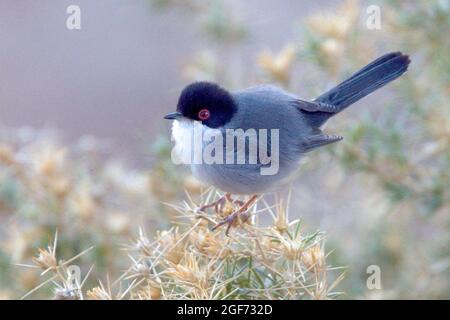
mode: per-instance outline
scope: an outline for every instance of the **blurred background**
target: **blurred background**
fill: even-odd
[[[38,247],[44,247],[58,229],[60,255],[70,257],[90,246],[96,247],[80,260],[87,266],[95,260],[94,277],[118,276],[128,263],[127,258],[119,259],[117,254],[142,225],[151,232],[169,225],[175,212],[161,202],[177,203],[185,199],[185,189],[195,196],[203,187],[183,169],[170,164],[170,126],[161,117],[174,109],[181,89],[193,80],[214,80],[231,90],[262,83],[274,83],[306,98],[313,98],[380,55],[392,51],[408,52],[412,60],[409,71],[404,77],[357,103],[327,125],[327,131],[343,135],[345,141],[310,154],[303,166],[303,175],[292,185],[291,217],[301,217],[309,230],[320,230],[326,232],[329,264],[346,267],[346,276],[339,286],[344,298],[450,298],[450,110],[448,104],[450,97],[450,6],[447,0],[417,1],[349,1],[189,0],[78,0],[0,1],[0,119],[0,298],[19,298],[39,283],[39,273],[13,265],[30,262]],[[67,6],[77,4],[81,10],[81,30],[66,29]],[[366,268],[376,264],[381,270],[382,290],[368,290]],[[380,29],[373,29],[366,25],[374,11],[367,10],[371,4],[380,8]],[[33,294],[37,298],[47,298],[50,292],[44,289]]]

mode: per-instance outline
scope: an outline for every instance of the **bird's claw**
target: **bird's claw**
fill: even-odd
[[[245,203],[240,201],[243,204],[240,204],[240,208],[236,211],[232,213],[225,218],[217,224],[212,228],[213,231],[226,224],[227,224],[227,227],[225,233],[228,236],[231,226],[235,224],[237,218],[238,219],[239,218],[241,222],[245,222],[249,219],[250,215],[247,211],[256,201],[258,196],[254,195],[246,202]],[[235,199],[234,203],[237,203]]]
[[[228,237],[230,229],[236,222],[239,218],[242,222],[246,222],[250,216],[247,212],[241,212],[240,210],[234,212],[215,225],[212,229],[212,231],[214,231],[220,227],[226,224],[227,224],[227,227],[225,233]]]
[[[221,211],[226,200],[227,199],[226,196],[222,196],[217,200],[213,202],[202,206],[198,208],[196,208],[196,211],[201,212],[205,212],[205,210],[209,208],[214,207],[215,212],[218,213]]]

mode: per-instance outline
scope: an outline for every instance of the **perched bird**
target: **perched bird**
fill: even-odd
[[[260,129],[272,130],[277,129],[279,133],[277,154],[268,154],[273,160],[276,155],[278,170],[275,174],[263,175],[260,169],[269,166],[259,155],[256,163],[191,163],[192,174],[200,180],[226,192],[225,198],[231,201],[231,194],[251,195],[250,199],[235,212],[219,223],[216,227],[228,224],[227,232],[237,216],[246,212],[251,205],[257,200],[257,196],[271,190],[289,181],[298,168],[300,160],[304,154],[312,150],[342,140],[341,136],[323,133],[322,129],[327,120],[357,101],[399,77],[407,70],[410,60],[408,56],[398,52],[386,54],[375,60],[333,88],[311,101],[303,100],[293,94],[271,85],[260,85],[240,91],[230,92],[216,84],[208,82],[195,82],[184,88],[180,95],[176,111],[165,116],[165,119],[173,119],[172,134],[176,149],[181,153],[190,152],[193,147],[185,138],[191,136],[194,124],[200,124],[203,130],[214,129],[224,134],[229,129],[255,130],[260,136]],[[224,197],[201,208],[210,207],[224,201]],[[238,153],[237,145],[231,152]],[[201,148],[206,148],[207,143],[203,143]],[[244,153],[250,151],[246,145]],[[270,140],[268,144],[275,143]]]

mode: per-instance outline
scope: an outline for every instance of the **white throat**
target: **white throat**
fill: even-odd
[[[188,119],[177,119],[173,121],[172,128],[172,140],[176,144],[172,150],[172,162],[180,164],[190,164],[193,152],[193,148],[194,128],[196,127],[198,131],[198,126],[201,126],[202,130],[201,132],[208,127],[198,122],[193,121]]]

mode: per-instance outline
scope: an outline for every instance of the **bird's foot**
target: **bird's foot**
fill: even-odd
[[[226,193],[226,194],[222,196],[217,200],[208,204],[206,204],[197,209],[197,210],[201,212],[205,212],[206,209],[214,207],[215,212],[218,214],[222,213],[224,211],[224,207],[227,201],[228,202],[232,204],[236,204],[242,207],[245,203],[242,201],[237,199],[233,200],[230,193]]]
[[[227,199],[227,195],[229,194],[227,194],[221,197],[217,200],[208,204],[206,204],[197,209],[199,210],[197,211],[204,212],[205,212],[206,209],[214,207],[215,212],[217,213],[221,212],[222,209]]]
[[[233,203],[238,203],[241,207],[236,211],[230,214],[212,228],[213,231],[224,225],[228,225],[227,226],[225,233],[228,236],[230,228],[234,225],[239,221],[241,222],[245,222],[249,219],[250,215],[248,212],[247,212],[256,201],[258,197],[257,195],[254,195],[246,202],[245,203],[241,201],[237,200],[233,201]],[[239,201],[239,203],[237,202],[235,201]]]

